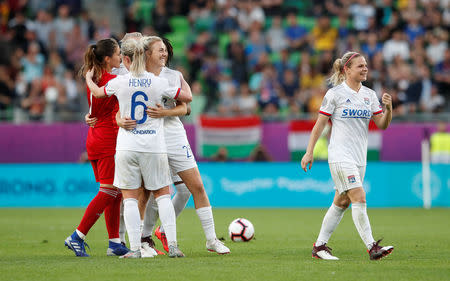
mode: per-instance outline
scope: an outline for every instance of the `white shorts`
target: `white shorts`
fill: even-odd
[[[167,154],[163,153],[153,153],[129,151],[116,151],[115,158],[115,166],[114,185],[121,189],[136,189],[140,187],[142,183],[142,178],[144,181],[144,187],[148,190],[157,190],[166,186],[172,183],[169,168]]]
[[[178,176],[178,172],[184,171],[193,168],[197,167],[197,164],[195,158],[189,145],[177,145],[175,146],[168,146],[167,148],[170,153],[168,153],[168,158],[173,182],[182,181],[180,177]]]
[[[356,164],[344,162],[338,162],[336,163],[329,163],[330,170],[332,178],[335,184],[334,189],[338,191],[339,194],[342,194],[346,192],[351,189],[361,187],[364,179],[366,166],[357,166]]]

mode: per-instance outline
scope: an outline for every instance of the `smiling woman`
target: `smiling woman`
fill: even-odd
[[[379,245],[380,240],[375,243],[366,209],[366,195],[363,185],[366,167],[369,122],[371,118],[379,128],[386,129],[392,118],[392,106],[391,97],[387,93],[383,94],[382,101],[386,108],[384,113],[374,91],[362,85],[362,82],[366,80],[368,71],[366,60],[361,54],[354,52],[347,52],[342,58],[336,59],[333,65],[333,73],[329,80],[335,86],[327,91],[319,111],[319,116],[312,130],[307,150],[301,161],[302,168],[307,172],[307,166],[311,169],[313,162],[313,151],[318,139],[330,118],[332,123],[330,143],[328,148],[329,154],[328,160],[332,177],[335,185],[335,194],[333,203],[326,214],[317,240],[312,251],[312,257],[329,260],[339,260],[331,254],[331,249],[326,245],[333,232],[341,220],[346,209],[352,203],[352,215],[354,223],[361,237],[369,252],[371,261],[380,259],[392,252],[393,246],[383,247]]]

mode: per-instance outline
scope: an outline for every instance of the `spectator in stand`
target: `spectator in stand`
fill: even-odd
[[[282,25],[282,20],[281,16],[277,15],[272,18],[272,22],[271,26],[266,32],[266,37],[268,41],[268,44],[272,52],[278,52],[282,51],[288,47],[288,43],[286,39],[284,31]]]
[[[50,45],[50,37],[51,33],[55,31],[55,28],[53,22],[53,18],[51,14],[45,10],[39,10],[36,17],[36,21],[35,21],[33,26],[37,36],[37,38],[41,44],[43,44],[48,50],[51,46]]]
[[[278,81],[276,78],[276,74],[275,70],[273,66],[269,64],[265,66],[263,70],[262,75],[259,86],[259,100],[258,100],[261,110],[265,111],[266,106],[270,105],[270,109],[266,112],[271,114],[275,111],[273,107],[276,107],[276,111],[278,111],[279,105],[279,96],[278,92],[280,88]]]
[[[433,66],[443,61],[445,52],[448,48],[448,43],[446,42],[449,38],[448,37],[448,30],[446,33],[445,31],[440,29],[437,29],[432,32],[428,34],[427,33],[428,37],[429,44],[426,48],[426,53],[428,58],[430,62]]]
[[[375,17],[375,9],[373,5],[369,4],[369,0],[358,0],[357,3],[350,5],[349,9],[349,13],[353,16],[353,22],[354,28],[358,31],[364,31],[368,29],[369,27],[369,18],[374,17]]]
[[[367,35],[367,39],[366,43],[363,44],[361,50],[362,48],[363,53],[367,55],[368,59],[371,60],[375,54],[381,52],[383,48],[383,44],[380,42],[378,42],[377,35],[376,33],[370,33]]]
[[[283,97],[287,99],[288,103],[289,102],[293,101],[295,93],[299,90],[299,83],[298,78],[295,74],[295,72],[291,69],[286,69],[284,73],[283,78],[281,81],[281,87],[283,91]]]
[[[79,69],[83,63],[85,49],[89,42],[87,38],[83,34],[81,28],[79,24],[74,24],[71,34],[67,39],[65,52],[66,54],[66,60],[69,68],[74,69]]]
[[[70,9],[68,5],[62,4],[64,5],[59,6],[58,11],[58,16],[54,22],[55,32],[56,46],[61,55],[63,59],[65,59],[65,55],[66,43],[69,38],[72,31],[75,23],[74,19],[70,15]]]
[[[449,100],[450,98],[450,49],[447,48],[445,52],[443,61],[437,64],[434,68],[434,78],[437,83],[439,90],[439,92],[443,94],[446,99]]]
[[[243,0],[238,2],[239,11],[238,14],[238,21],[241,29],[245,32],[249,31],[256,23],[257,29],[261,30],[265,23],[265,16],[264,11],[259,4],[251,0]]]
[[[192,79],[197,79],[197,75],[202,66],[202,62],[207,50],[209,49],[211,33],[204,31],[199,34],[195,40],[190,46],[187,51],[187,58],[188,64],[190,68],[189,75]]]
[[[236,95],[237,90],[235,85],[231,85],[228,89],[223,95],[218,104],[217,109],[219,115],[226,116],[231,116],[238,112],[238,99]]]
[[[432,84],[431,87],[430,95],[429,97],[425,97],[421,96],[420,103],[420,107],[422,112],[432,113],[436,113],[444,111],[445,103],[445,98],[441,95],[440,95],[438,91],[438,87],[434,84]]]
[[[431,87],[432,85],[430,77],[430,73],[427,67],[425,66],[417,70],[415,77],[415,81],[409,84],[409,86],[406,91],[406,99],[407,103],[408,111],[412,113],[416,112],[418,109],[420,100],[429,100],[431,97]]]
[[[10,108],[13,104],[15,96],[14,83],[10,78],[7,72],[7,66],[5,65],[0,65],[0,121],[7,120],[7,116],[3,112],[8,108]]]
[[[159,34],[163,36],[168,33],[173,32],[168,20],[169,16],[165,6],[165,1],[156,1],[156,6],[153,10],[152,14],[153,26],[158,32]]]
[[[285,34],[288,41],[289,51],[305,50],[309,50],[308,43],[308,30],[304,27],[299,25],[297,21],[296,13],[290,12],[287,16],[287,22],[288,26],[285,29]]]
[[[258,30],[252,30],[249,35],[250,39],[245,48],[245,53],[247,57],[248,61],[248,65],[250,70],[253,70],[263,53],[267,53],[271,52],[264,38],[264,35]]]
[[[312,30],[310,36],[310,40],[314,47],[316,51],[332,51],[335,47],[335,45],[338,33],[337,28],[331,27],[330,22],[330,17],[326,15],[323,15],[319,17],[315,26]]]
[[[232,32],[238,30],[239,30],[239,24],[237,20],[238,10],[235,6],[234,8],[232,1],[223,1],[225,2],[221,5],[219,4],[218,10],[218,14],[215,27],[217,31],[222,32]]]
[[[246,83],[241,83],[239,89],[239,95],[237,101],[237,109],[239,113],[240,114],[245,115],[256,114],[257,112],[258,106],[258,102],[256,98],[250,90],[248,84]]]
[[[295,69],[295,65],[289,60],[289,54],[290,56],[288,49],[282,49],[280,53],[280,59],[273,64],[276,70],[277,74],[277,79],[280,81],[282,81],[284,74],[285,71],[289,69]]]
[[[405,60],[409,59],[410,55],[409,54],[409,47],[408,42],[404,39],[404,35],[402,31],[397,29],[393,31],[392,38],[385,42],[383,48],[383,55],[386,62],[390,63],[393,61],[394,57],[398,55],[399,56],[403,59]]]
[[[21,59],[22,71],[23,72],[25,81],[29,83],[36,79],[40,78],[43,74],[44,64],[45,66],[45,61],[44,57],[40,52],[39,46],[35,41],[29,45],[28,50],[25,56]]]
[[[417,37],[422,36],[425,34],[425,30],[421,24],[420,23],[420,17],[415,16],[411,16],[407,21],[407,24],[404,31],[407,36],[409,43],[410,43],[414,42]]]

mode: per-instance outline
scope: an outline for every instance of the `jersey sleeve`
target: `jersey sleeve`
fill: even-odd
[[[319,112],[320,113],[329,117],[332,115],[335,109],[335,95],[333,91],[329,90],[328,90],[323,99]]]
[[[181,88],[177,87],[169,87],[164,90],[164,96],[171,98],[175,100],[176,100],[178,96],[181,91]]]
[[[104,91],[107,96],[110,96],[116,94],[119,88],[120,83],[120,79],[117,77],[112,79],[104,86]]]
[[[383,112],[382,107],[377,97],[375,92],[372,92],[372,96],[371,109],[373,115],[375,115],[379,114]]]

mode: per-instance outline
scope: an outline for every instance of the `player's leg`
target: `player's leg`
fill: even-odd
[[[166,154],[144,153],[140,161],[145,188],[152,191],[158,206],[158,211],[161,222],[164,227],[169,247],[169,257],[181,257],[185,255],[178,249],[176,237],[176,221],[174,208],[171,199],[169,185],[172,181],[169,169],[168,159]]]
[[[196,210],[198,216],[200,220],[206,239],[206,246],[209,251],[216,252],[220,254],[227,254],[231,251],[220,241],[216,237],[214,221],[212,210],[208,197],[204,188],[202,180],[199,172],[198,167],[195,167],[184,171],[178,172],[178,174],[181,178],[191,193],[193,197]]]
[[[376,260],[388,255],[392,252],[394,246],[386,246],[384,247],[379,245],[380,240],[376,242],[373,237],[372,232],[371,225],[368,217],[365,191],[362,187],[362,181],[364,178],[365,171],[365,167],[359,167],[357,173],[356,184],[361,186],[347,190],[347,195],[352,203],[352,215],[354,223],[356,227],[361,238],[365,244],[368,250],[371,259]]]
[[[120,258],[140,258],[141,254],[140,249],[141,249],[140,230],[140,218],[138,204],[139,190],[137,186],[135,189],[128,187],[126,187],[131,189],[122,189],[122,193],[124,198],[124,218],[129,240],[130,246],[130,251]]]
[[[165,235],[167,239],[168,249],[168,253],[169,257],[184,257],[184,255],[178,248],[176,236],[176,220],[175,213],[172,202],[170,196],[170,191],[168,186],[165,187],[154,191],[153,190],[153,194],[157,203],[161,222],[165,230]]]
[[[323,219],[322,225],[317,239],[313,247],[312,256],[316,258],[331,260],[337,260],[338,258],[331,255],[331,249],[326,245],[335,229],[339,224],[343,216],[345,211],[350,203],[349,198],[345,195],[340,195],[336,190],[334,199],[332,204],[325,215]]]
[[[121,189],[123,197],[124,213],[124,219],[130,246],[130,251],[120,258],[140,258],[141,254],[140,250],[141,246],[140,235],[140,217],[138,205],[138,199],[141,192],[139,188],[141,185],[141,172],[139,164],[139,153],[131,151],[116,151],[115,159],[116,161],[116,167],[114,181],[114,185],[119,187]]]
[[[89,231],[101,215],[107,206],[114,203],[119,193],[119,191],[112,185],[114,177],[114,165],[112,170],[105,168],[111,166],[111,161],[115,161],[113,157],[96,160],[91,161],[91,162],[97,182],[100,182],[100,186],[99,191],[95,197],[91,201],[86,209],[82,219],[79,225],[70,237],[65,240],[65,245],[74,252],[77,256],[81,256],[83,257],[88,256],[85,249],[85,244],[84,240]]]

